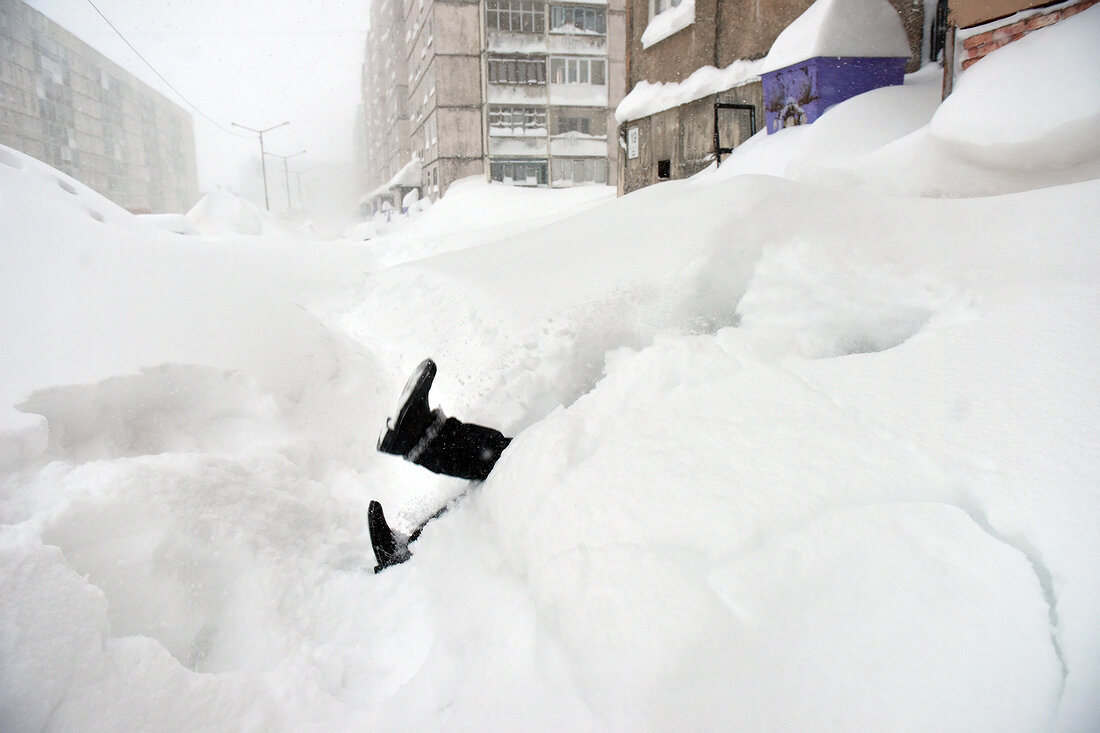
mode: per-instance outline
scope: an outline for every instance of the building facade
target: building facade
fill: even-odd
[[[367,191],[389,180],[410,158],[407,57],[404,23],[405,3],[401,0],[375,0],[370,7],[370,26],[361,78],[362,86],[361,126],[357,131],[357,144],[361,144],[363,185]]]
[[[390,107],[385,73],[381,82],[363,83],[368,164],[367,187],[376,198],[414,156],[420,161],[422,195],[440,196],[454,180],[473,175],[516,185],[561,186],[615,182],[618,150],[613,109],[625,91],[625,0],[384,0],[384,4],[402,4],[401,27],[390,33],[389,46],[373,20],[365,54],[364,79],[373,79],[403,43],[404,70],[395,70],[406,88],[407,129],[387,128],[379,109]]]
[[[622,97],[625,78],[625,13],[623,0],[605,2],[541,2],[537,0],[484,0],[485,60],[483,69],[484,89],[485,147],[488,153],[490,179],[526,185],[568,186],[589,183],[616,183],[618,150],[613,109]]]
[[[781,32],[811,6],[814,0],[626,0],[626,78],[628,92],[643,82],[679,84],[706,67],[733,69],[736,63],[764,58]],[[638,116],[620,118],[620,135],[627,153],[621,157],[620,194],[665,180],[690,176],[714,162],[717,148],[734,148],[764,125],[765,113],[760,77],[748,73],[732,83],[693,100]],[[911,47],[906,69],[915,71],[921,64],[924,19],[923,0],[888,0],[899,13]]]
[[[185,212],[199,199],[193,123],[191,115],[20,0],[0,0],[0,144],[22,151],[62,171],[133,212]]]

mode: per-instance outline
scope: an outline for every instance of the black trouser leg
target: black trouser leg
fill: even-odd
[[[436,437],[430,441],[414,462],[433,472],[471,480],[485,480],[511,439],[494,429],[472,424],[466,424],[454,418],[447,418]]]

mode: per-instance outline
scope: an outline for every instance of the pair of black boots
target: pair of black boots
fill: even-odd
[[[434,472],[459,478],[480,481],[486,478],[511,440],[495,429],[463,422],[447,416],[438,408],[433,410],[429,404],[428,395],[437,371],[435,361],[427,359],[420,363],[409,379],[401,395],[396,416],[380,434],[377,445],[378,451],[401,456]],[[424,525],[419,526],[403,543],[396,537],[386,521],[381,504],[372,500],[368,512],[368,525],[377,562],[376,573],[392,565],[406,561],[411,555],[407,546],[418,537]],[[445,511],[445,507],[426,521],[436,518]]]

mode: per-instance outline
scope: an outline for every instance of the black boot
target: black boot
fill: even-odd
[[[368,526],[377,564],[373,572],[378,573],[390,566],[402,563],[409,559],[411,555],[405,544],[399,544],[385,518],[381,504],[376,501],[371,501],[368,510]]]
[[[391,421],[387,419],[387,425],[378,438],[377,450],[396,455],[406,456],[416,447],[435,420],[428,402],[428,394],[435,376],[437,368],[433,360],[426,359],[418,365],[409,379],[402,393],[399,403],[396,418]]]

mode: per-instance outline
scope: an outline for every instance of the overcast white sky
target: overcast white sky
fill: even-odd
[[[92,0],[103,13],[174,87],[206,114],[228,128],[233,121],[259,130],[289,120],[291,125],[264,135],[267,151],[287,156],[305,148],[308,153],[291,160],[291,166],[308,167],[312,160],[351,160],[354,114],[360,99],[359,80],[371,0]],[[243,165],[259,156],[256,136],[236,129],[241,139],[221,130],[188,107],[156,78],[85,0],[28,0],[29,4],[191,112],[195,122],[200,188],[237,185]],[[282,161],[268,159],[282,168]]]

